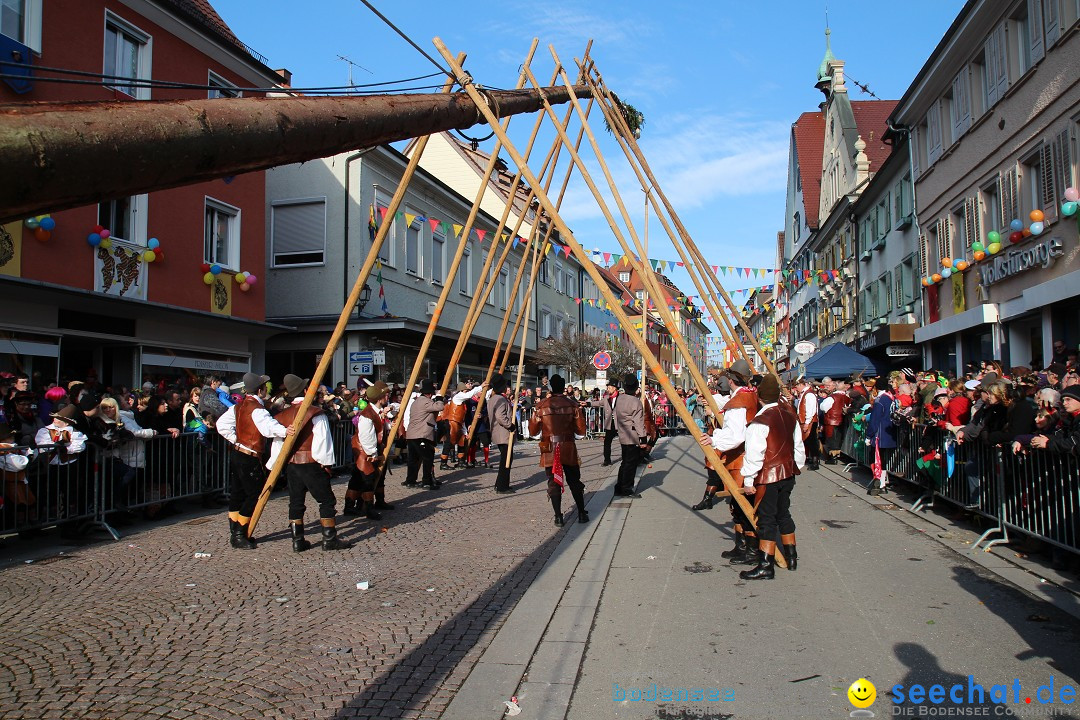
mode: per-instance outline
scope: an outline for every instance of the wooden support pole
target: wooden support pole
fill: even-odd
[[[291,453],[297,433],[302,426],[324,375],[328,369],[358,300],[362,289],[375,264],[391,223],[383,223],[380,227],[348,297],[318,365],[315,370],[291,428],[291,434],[284,438],[283,444],[260,495],[247,527],[247,536],[251,537],[273,489]],[[388,205],[387,214],[393,215],[401,204],[430,136],[426,135],[418,139],[413,156],[407,165],[396,190]],[[453,86],[453,81],[448,79],[443,88],[443,93],[449,93]],[[465,55],[460,55],[462,62]]]
[[[740,353],[751,366],[752,362],[741,343],[736,343],[734,334],[726,318],[714,301],[715,291],[707,284],[706,273],[710,270],[707,266],[703,268],[688,257],[682,246],[681,239],[672,227],[665,216],[659,200],[650,194],[653,186],[643,174],[625,139],[625,135],[632,135],[624,118],[617,108],[610,106],[602,92],[589,75],[584,72],[584,66],[579,62],[587,83],[592,90],[610,127],[618,129],[612,133],[634,171],[643,190],[647,190],[647,197],[677,252],[684,267],[690,276],[704,303],[716,321],[717,326],[726,343],[738,346]]]
[[[405,412],[412,397],[412,392],[418,381],[421,370],[447,299],[454,286],[454,281],[461,259],[468,244],[468,238],[479,211],[480,206],[487,189],[487,184],[494,171],[501,143],[497,141],[486,168],[465,225],[462,230],[458,247],[456,251],[453,263],[444,284],[417,356],[397,414],[385,439],[382,455],[384,469],[390,452],[405,416]],[[538,42],[535,38],[532,42],[523,67],[528,67],[535,53]],[[525,82],[525,76],[523,72],[519,74],[518,87],[522,87]],[[494,254],[498,239],[494,237],[489,254]],[[503,132],[510,122],[508,118],[500,125]]]
[[[633,324],[613,295],[591,258],[584,250],[542,189],[537,189],[537,197],[559,229],[562,239],[568,243],[608,303],[612,312],[623,327],[632,329]],[[670,380],[648,347],[636,334],[631,332],[627,336],[637,348],[652,364],[652,369],[676,411],[694,438],[700,442],[702,434],[686,407],[681,401]],[[480,94],[472,84],[467,84],[464,88],[484,116],[490,127],[503,142],[512,159],[521,170],[530,184],[538,188],[538,182],[521,155],[498,126],[497,118],[490,111]],[[757,524],[753,508],[747,500],[740,484],[736,484],[717,453],[710,444],[703,446],[699,444],[707,459],[720,475],[722,481],[752,524]],[[441,54],[459,76],[463,73],[458,64],[439,38],[435,38],[434,43]]]
[[[517,372],[514,388],[514,398],[511,410],[511,416],[516,420],[520,396],[520,389],[522,380],[528,327],[527,322],[522,331]],[[547,240],[541,243],[537,242],[534,247],[532,262],[533,267],[537,268],[548,246]],[[533,295],[531,291],[526,299],[523,311],[524,316],[528,317],[533,302]],[[512,458],[514,442],[517,433],[515,432],[510,435],[507,446],[507,457]],[[535,272],[533,278],[535,279]]]
[[[669,215],[675,224],[687,247],[693,257],[698,261],[703,273],[707,275],[711,268],[695,243],[668,199],[652,171],[632,134],[623,132],[623,137],[636,156],[650,183],[656,190]],[[714,276],[716,289],[735,315],[738,322],[757,353],[771,373],[777,376],[783,387],[783,382],[772,363],[762,350],[757,340],[743,320],[738,310],[727,292]],[[610,100],[611,96],[605,87],[604,93]],[[602,77],[596,72],[602,87]]]
[[[643,318],[642,339],[647,338],[648,303],[647,294],[651,293],[656,299],[656,310],[679,349],[687,357],[692,357],[678,324],[671,316],[663,299],[664,295],[635,230],[616,184],[604,160],[598,144],[584,117],[582,121],[591,146],[607,181],[610,190],[641,259],[637,260],[610,212],[604,199],[579,155],[572,150],[571,154],[583,178],[593,194],[609,225],[624,252],[624,256],[642,280],[647,295],[643,302]],[[688,370],[712,412],[717,415],[720,410],[696,364],[689,363]],[[569,85],[569,79],[554,49],[549,44],[549,50],[560,69],[560,75],[565,85]],[[575,98],[570,98],[575,111],[582,117],[582,108]],[[533,74],[526,68],[529,81],[535,86],[540,86]],[[554,112],[550,104],[545,104],[544,110],[550,115]],[[646,376],[643,371],[643,385]]]

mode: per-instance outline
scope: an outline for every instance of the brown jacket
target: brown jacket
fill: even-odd
[[[409,417],[409,423],[406,431],[408,440],[435,440],[435,420],[444,408],[444,403],[440,401],[434,401],[430,396],[420,395],[411,400],[408,407]]]
[[[616,427],[618,431],[619,441],[621,445],[638,445],[641,438],[646,437],[646,432],[642,402],[638,396],[620,393],[617,398],[614,411]]]
[[[487,402],[486,408],[493,445],[499,445],[508,444],[515,424],[512,414],[512,405],[505,395],[492,393]]]
[[[555,443],[559,443],[561,448],[561,461],[563,465],[579,466],[580,462],[575,443],[575,434],[584,435],[586,431],[585,417],[577,403],[563,395],[553,395],[544,399],[535,407],[529,423],[529,431],[531,435],[542,434],[539,445],[541,452],[540,466],[545,468],[553,466]]]
[[[753,389],[746,389],[734,393],[724,408],[725,412],[740,409],[745,409],[745,419],[747,424],[754,420],[759,406],[757,391]],[[733,476],[738,477],[743,464],[745,449],[745,445],[741,443],[735,447],[721,453],[725,466]]]

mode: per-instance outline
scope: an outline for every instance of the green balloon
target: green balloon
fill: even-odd
[[[983,251],[984,247],[983,243],[977,241],[973,242],[971,248],[973,252]],[[995,239],[987,238],[993,242],[998,242],[1000,239]],[[991,233],[992,236],[997,233]]]
[[[1000,242],[1001,236],[999,232],[995,231],[988,232],[987,239],[988,243]]]

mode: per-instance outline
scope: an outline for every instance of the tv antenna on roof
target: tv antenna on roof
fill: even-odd
[[[375,74],[372,71],[361,65],[353,61],[349,58],[343,55],[338,55],[337,58],[342,61],[348,64],[349,68],[348,75],[348,87],[356,87],[353,78],[353,67],[357,67],[371,74]]]

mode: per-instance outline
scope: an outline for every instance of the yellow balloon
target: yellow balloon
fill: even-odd
[[[210,272],[206,272],[203,277],[203,280],[206,285],[212,285],[214,280],[214,275]]]
[[[148,250],[143,253],[144,260],[148,263],[154,262],[156,255],[152,250]]]

